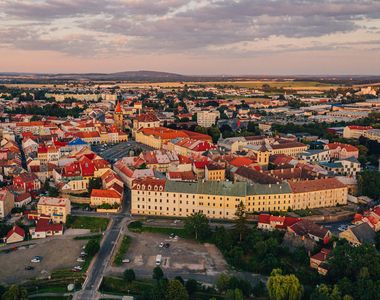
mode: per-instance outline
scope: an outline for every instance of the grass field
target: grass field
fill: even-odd
[[[92,232],[100,232],[106,230],[107,227],[110,219],[97,217],[77,216],[71,216],[68,220],[67,225],[69,228],[80,229],[88,229]]]
[[[123,238],[123,239],[116,255],[115,254],[114,262],[113,260],[114,265],[118,266],[122,265],[122,262],[124,254],[126,253],[132,240],[130,236],[125,235]]]

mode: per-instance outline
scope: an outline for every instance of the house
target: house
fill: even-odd
[[[310,239],[315,242],[322,242],[325,244],[327,244],[329,240],[332,236],[332,234],[328,229],[321,225],[319,225],[311,221],[305,219],[301,219],[300,221],[292,225],[287,228],[289,233],[294,234],[292,235],[297,236],[304,240],[305,238]]]
[[[21,175],[15,176],[13,180],[13,184],[15,187],[17,189],[24,192],[30,192],[37,191],[41,189],[41,183],[38,179],[36,175],[32,173],[22,173]]]
[[[364,136],[367,131],[373,129],[373,127],[369,126],[364,126],[350,125],[345,127],[344,128],[343,133],[343,137],[347,139],[358,139],[362,136]]]
[[[357,159],[359,155],[359,151],[358,148],[349,144],[340,143],[334,142],[335,143],[330,143],[325,145],[324,148],[325,150],[329,150],[330,156],[331,158],[340,159],[345,159],[351,157],[353,157]]]
[[[20,227],[16,225],[7,233],[7,234],[4,240],[7,244],[19,242],[23,241],[25,238],[25,234],[24,230]]]
[[[4,188],[0,190],[0,219],[2,219],[9,215],[11,211],[14,206],[14,196],[8,189]]]
[[[63,225],[61,224],[56,224],[52,223],[49,219],[44,218],[40,218],[37,222],[35,228],[30,228],[30,232],[32,239],[45,238],[50,236],[63,235]]]
[[[114,190],[92,189],[91,194],[90,206],[99,206],[105,204],[113,205],[116,204],[120,205],[121,203],[121,196],[118,192]]]
[[[324,276],[326,275],[328,271],[327,267],[326,262],[331,251],[331,249],[322,248],[321,251],[310,257],[310,267],[317,270],[319,274]]]
[[[39,216],[44,215],[49,216],[54,223],[66,223],[67,215],[69,215],[71,211],[71,204],[69,199],[65,198],[45,197],[41,197],[37,205],[37,209],[38,213]]]
[[[276,216],[268,214],[260,214],[258,218],[258,223],[257,227],[260,229],[267,230],[271,231],[275,229],[286,229],[301,220],[300,218],[289,217],[285,216]]]
[[[366,243],[367,244],[374,244],[375,232],[375,231],[367,222],[351,227],[344,231],[339,234],[339,238],[342,238],[347,240],[350,244],[354,246],[358,246]]]
[[[31,194],[28,192],[26,192],[15,196],[14,205],[16,207],[20,208],[30,203],[32,200]]]

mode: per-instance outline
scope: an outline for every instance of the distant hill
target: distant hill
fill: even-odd
[[[19,79],[46,80],[109,80],[132,81],[148,81],[152,80],[155,81],[160,80],[177,81],[184,80],[189,77],[180,74],[164,72],[148,71],[143,70],[141,71],[129,71],[113,73],[85,73],[81,74],[75,73],[64,73],[52,74],[24,73],[8,72],[0,73],[0,78]]]

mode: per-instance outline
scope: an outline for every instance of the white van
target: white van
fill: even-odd
[[[162,257],[161,253],[160,255],[159,253],[156,257],[156,265],[159,266],[161,265]]]

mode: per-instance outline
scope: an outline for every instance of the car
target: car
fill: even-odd
[[[130,259],[126,259],[128,258],[124,259],[123,258],[122,263],[130,263]]]
[[[83,257],[79,257],[79,259],[78,257],[76,261],[79,262],[85,262],[85,259]]]
[[[82,270],[82,267],[80,266],[75,266],[75,268],[74,266],[72,270],[78,272]]]
[[[81,251],[80,255],[83,256],[87,256],[87,253],[85,251]]]
[[[179,220],[173,220],[175,221],[172,223],[177,224],[181,221]]]
[[[40,263],[42,259],[42,257],[40,256],[36,256],[32,258],[31,261],[31,262],[36,263]]]
[[[173,234],[172,232],[169,236],[170,239],[174,238],[175,236],[174,232]]]
[[[168,243],[166,243],[162,246],[165,248],[169,248],[170,246],[170,244]]]
[[[34,267],[32,266],[27,266],[26,265],[25,270],[34,270]]]
[[[159,245],[160,248],[164,247],[164,243],[162,241]]]
[[[341,231],[345,231],[350,227],[347,225],[342,225],[338,227],[338,230]]]

